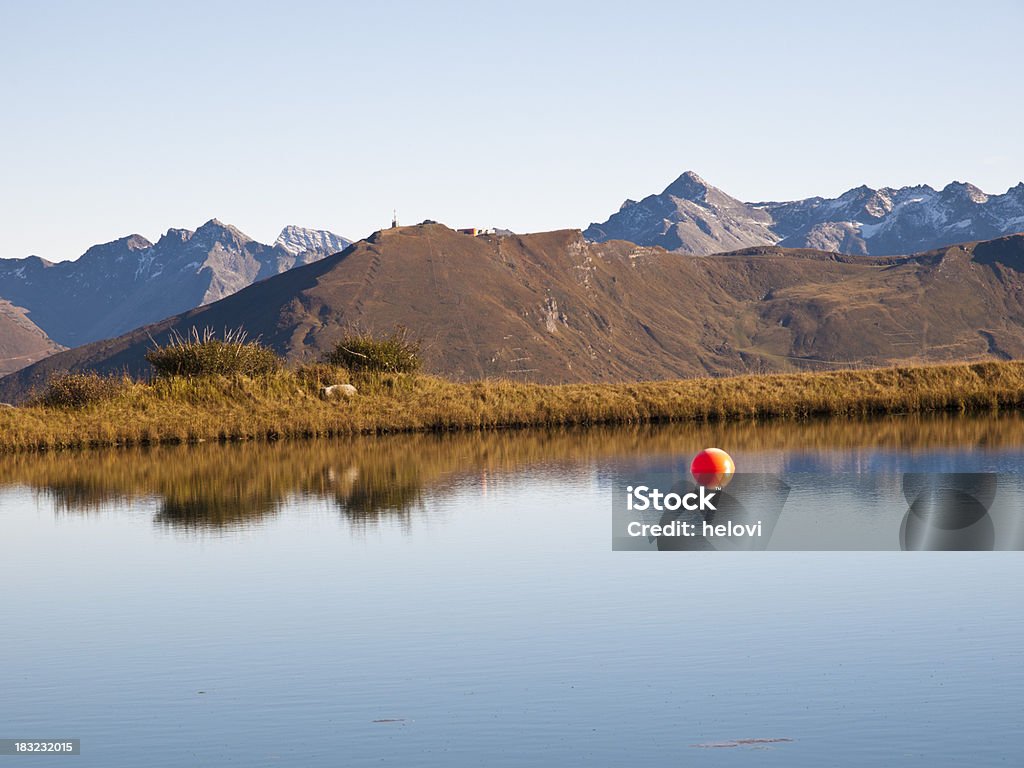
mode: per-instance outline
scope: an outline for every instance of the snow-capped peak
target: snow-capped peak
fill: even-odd
[[[638,203],[628,201],[604,223],[591,225],[583,234],[593,241],[620,239],[681,252],[706,254],[755,245],[778,244],[784,247],[811,248],[857,254],[885,255],[917,253],[957,243],[986,239],[1024,231],[1024,183],[1001,194],[990,195],[970,183],[955,181],[938,190],[924,184],[897,188],[858,186],[834,198],[814,197],[784,202],[743,203],[712,186],[691,171],[678,177],[661,195],[650,195]]]
[[[283,228],[274,244],[294,256],[309,252],[317,252],[327,254],[332,254],[343,250],[351,244],[350,240],[329,231],[310,229],[290,225]]]

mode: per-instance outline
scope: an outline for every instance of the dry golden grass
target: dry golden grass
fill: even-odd
[[[988,362],[984,363],[800,374],[763,375],[620,384],[539,385],[497,380],[457,383],[432,377],[390,374],[359,377],[353,380],[361,394],[349,400],[320,400],[318,386],[331,376],[319,365],[316,377],[285,370],[257,378],[170,378],[129,384],[113,399],[82,408],[45,407],[0,408],[0,451],[30,450],[109,445],[140,445],[212,440],[261,440],[353,434],[490,429],[513,427],[810,417],[828,415],[859,416],[888,413],[965,412],[1018,408],[1024,404],[1024,362]],[[346,381],[347,374],[339,369],[330,384]]]

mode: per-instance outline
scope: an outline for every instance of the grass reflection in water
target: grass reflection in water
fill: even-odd
[[[525,469],[561,472],[598,460],[690,454],[706,446],[724,446],[735,452],[896,449],[905,450],[1008,448],[1024,445],[1024,418],[1016,414],[973,416],[890,417],[868,420],[771,421],[764,423],[683,424],[407,435],[280,443],[213,444],[0,456],[0,485],[23,485],[51,496],[58,511],[91,512],[113,504],[156,499],[158,524],[189,529],[238,527],[255,524],[277,513],[289,498],[310,497],[331,503],[355,525],[371,525],[386,519],[406,520],[423,504],[424,493],[442,490],[462,479]]]

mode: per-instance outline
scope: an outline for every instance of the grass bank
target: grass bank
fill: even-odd
[[[759,375],[620,384],[541,385],[494,380],[461,383],[415,374],[350,375],[343,369],[318,366],[314,377],[303,371],[280,370],[260,376],[161,377],[151,382],[124,382],[95,403],[75,406],[38,404],[19,408],[0,408],[0,451],[41,450],[74,447],[176,443],[194,441],[259,440],[399,432],[489,429],[536,426],[809,417],[1011,409],[1024,407],[1024,362],[977,363],[802,374]],[[320,384],[352,382],[360,393],[348,399],[321,399]]]

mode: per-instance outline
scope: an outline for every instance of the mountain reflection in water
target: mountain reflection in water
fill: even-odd
[[[485,478],[528,468],[536,472],[557,472],[602,460],[650,461],[658,457],[687,456],[706,446],[724,446],[736,455],[786,453],[819,454],[897,449],[903,451],[1006,449],[1024,446],[1024,420],[1019,413],[971,417],[954,415],[891,417],[872,420],[779,421],[601,427],[564,429],[407,435],[282,443],[210,444],[0,456],[0,485],[22,485],[50,496],[62,512],[91,512],[111,504],[155,500],[157,524],[188,529],[238,527],[259,524],[293,497],[319,499],[335,506],[354,526],[373,525],[386,519],[407,523],[422,506],[425,492],[443,491],[468,478]]]

